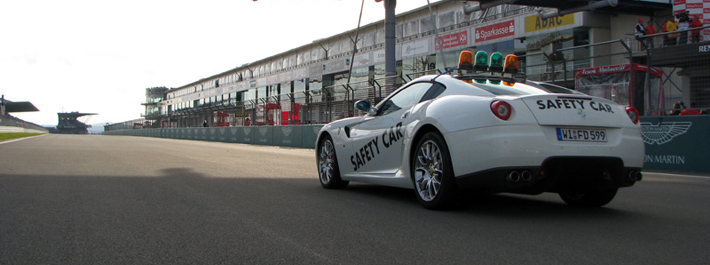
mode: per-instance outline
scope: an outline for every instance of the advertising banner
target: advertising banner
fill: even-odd
[[[429,39],[423,39],[419,40],[402,44],[402,58],[410,58],[416,56],[426,55],[430,53],[429,50]]]
[[[302,133],[304,127],[300,126],[274,126],[273,139],[273,145],[281,146],[296,147],[301,147],[301,143]]]
[[[242,136],[241,140],[238,142],[242,143],[251,144],[255,143],[256,139],[255,135],[256,133],[254,132],[255,130],[253,126],[244,126],[246,127],[241,127],[241,131],[240,135]]]
[[[515,25],[514,20],[506,21],[494,24],[481,27],[475,29],[475,42],[480,42],[498,39],[509,36],[513,36],[515,33]]]
[[[375,64],[381,64],[385,62],[385,51],[384,49],[380,49],[380,50],[375,51],[373,56],[373,60]]]
[[[707,26],[710,21],[710,1],[706,0],[673,0],[673,14],[677,15],[684,12],[688,12],[689,19],[693,19],[696,15],[701,22],[703,26]],[[701,33],[701,41],[705,40],[710,39],[710,30],[704,29]]]
[[[558,16],[546,19],[541,19],[539,15],[535,15],[524,17],[525,25],[524,25],[526,33],[531,32],[554,28],[569,25],[575,24],[574,14],[568,14],[560,17]]]
[[[354,68],[361,67],[367,67],[372,64],[372,60],[371,57],[372,53],[371,52],[368,52],[364,53],[357,53],[354,57],[353,66]]]
[[[710,163],[707,162],[710,155],[710,141],[706,140],[707,134],[710,130],[710,116],[706,115],[693,115],[689,116],[653,116],[641,117],[642,135],[645,145],[645,149],[644,170],[685,173],[693,173],[706,174],[710,173]]]
[[[254,136],[255,138],[253,142],[254,144],[265,145],[272,145],[273,143],[273,137],[274,127],[272,126],[258,126],[252,131],[256,131],[255,132]]]
[[[466,31],[461,31],[463,32],[454,33],[446,35],[440,37],[441,42],[441,46],[445,49],[451,48],[459,46],[464,46],[468,45],[468,32]],[[438,50],[440,49],[438,41],[435,41],[435,49]]]

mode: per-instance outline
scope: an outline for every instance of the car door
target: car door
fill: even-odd
[[[355,175],[362,175],[386,177],[391,177],[398,169],[402,162],[403,143],[405,136],[405,127],[413,120],[410,112],[414,106],[422,100],[432,86],[429,81],[411,84],[397,92],[378,105],[378,114],[365,118],[362,122],[351,129],[351,134],[353,153],[349,154],[351,171]]]

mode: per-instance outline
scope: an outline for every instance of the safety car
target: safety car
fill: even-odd
[[[419,202],[426,208],[439,209],[457,205],[463,192],[540,194],[544,192],[557,192],[563,201],[572,206],[598,207],[608,204],[622,187],[628,187],[641,180],[644,151],[638,112],[634,107],[622,106],[604,98],[594,97],[564,88],[558,90],[527,80],[517,72],[517,58],[510,55],[503,59],[500,53],[476,55],[463,51],[458,67],[439,75],[422,76],[403,85],[374,106],[369,100],[358,101],[354,106],[367,114],[341,119],[324,125],[316,137],[316,164],[321,185],[329,189],[345,188],[351,181],[413,189]]]

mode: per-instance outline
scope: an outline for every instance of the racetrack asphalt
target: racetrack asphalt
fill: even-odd
[[[604,208],[582,209],[567,206],[554,194],[531,196],[505,194],[468,198],[461,210],[429,211],[420,206],[411,190],[352,183],[346,190],[328,190],[321,188],[317,178],[314,149],[304,149],[140,137],[81,135],[47,135],[0,145],[0,264],[670,264],[709,264],[710,260],[706,247],[710,241],[710,208],[705,205],[710,198],[709,178],[646,173],[643,181],[632,187],[620,190],[615,200]]]

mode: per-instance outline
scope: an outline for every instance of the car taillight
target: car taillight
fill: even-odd
[[[511,116],[512,108],[508,102],[497,100],[492,102],[490,106],[491,110],[495,116],[499,118],[499,119],[506,120]]]
[[[627,114],[631,120],[634,124],[638,124],[640,115],[639,114],[638,110],[633,107],[626,107],[626,110]]]

